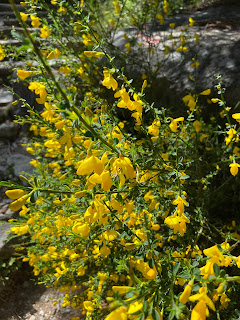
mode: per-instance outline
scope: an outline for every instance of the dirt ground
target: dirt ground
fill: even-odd
[[[81,310],[72,310],[68,307],[64,308],[61,306],[64,294],[51,289],[46,289],[43,285],[38,285],[31,272],[30,267],[25,263],[10,279],[5,287],[0,287],[0,320],[66,320],[70,320],[75,317],[80,317],[82,320]],[[52,304],[56,301],[56,305]]]

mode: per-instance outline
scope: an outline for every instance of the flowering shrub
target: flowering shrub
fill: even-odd
[[[168,116],[166,109],[151,105],[145,100],[144,92],[148,84],[147,80],[143,81],[141,88],[136,89],[107,53],[99,28],[93,29],[93,25],[102,23],[106,29],[107,20],[102,21],[94,15],[88,2],[80,1],[60,2],[53,0],[48,8],[45,2],[27,2],[29,13],[21,14],[13,7],[30,41],[29,58],[37,60],[37,64],[26,62],[26,68],[17,70],[18,77],[28,82],[28,88],[36,94],[36,101],[45,107],[40,114],[20,96],[19,100],[29,112],[25,118],[18,118],[16,122],[29,125],[34,137],[25,148],[33,156],[32,165],[35,169],[35,175],[22,174],[23,185],[1,182],[10,189],[5,194],[14,201],[10,205],[11,210],[19,211],[20,219],[15,221],[11,231],[28,241],[21,258],[30,264],[40,283],[66,291],[63,305],[79,309],[79,317],[84,313],[87,319],[126,320],[190,319],[194,320],[215,319],[238,319],[239,276],[240,260],[238,246],[240,238],[239,226],[234,220],[228,229],[223,224],[215,225],[208,216],[209,202],[218,190],[214,186],[215,178],[224,173],[236,181],[239,165],[237,161],[239,154],[238,145],[240,113],[233,113],[226,105],[220,76],[217,86],[218,95],[210,101],[211,90],[190,93],[182,99],[186,109],[181,116],[173,118]],[[202,112],[206,103],[218,103],[219,112],[209,119],[204,119]],[[160,19],[169,11],[168,1],[148,1],[151,10],[162,7]],[[115,15],[124,14],[125,1],[114,1]],[[41,3],[48,12],[48,19],[41,19],[36,15]],[[31,34],[28,28],[28,18],[33,27],[41,27]],[[120,110],[125,112],[122,120]],[[221,126],[222,118],[227,122]]]

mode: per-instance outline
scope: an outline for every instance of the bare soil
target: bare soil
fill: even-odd
[[[62,303],[64,292],[59,292],[52,289],[47,289],[42,285],[37,284],[36,280],[32,274],[30,267],[26,264],[23,264],[21,268],[13,274],[10,280],[8,281],[6,286],[0,286],[0,320],[66,320],[70,320],[75,317],[79,317],[82,318],[81,310],[72,310],[68,307],[63,308]],[[55,301],[56,305],[52,305]]]

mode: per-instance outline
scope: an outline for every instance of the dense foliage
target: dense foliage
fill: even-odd
[[[40,283],[66,291],[63,305],[79,309],[79,317],[85,313],[86,319],[127,320],[190,319],[194,320],[215,319],[239,319],[238,300],[239,295],[240,267],[239,245],[240,235],[239,225],[234,220],[226,227],[215,213],[213,220],[209,215],[209,209],[212,199],[223,195],[221,186],[216,186],[217,177],[229,176],[231,185],[237,182],[239,150],[238,146],[240,114],[232,112],[226,104],[220,76],[216,78],[218,95],[210,100],[211,88],[198,92],[192,92],[182,98],[186,109],[180,117],[169,117],[167,108],[148,103],[145,99],[145,89],[151,90],[151,82],[143,73],[141,86],[136,88],[133,82],[124,75],[124,70],[118,67],[121,61],[131,63],[130,55],[135,46],[142,48],[143,54],[150,55],[156,50],[162,50],[167,58],[175,51],[184,53],[188,51],[187,36],[183,33],[195,23],[192,18],[178,40],[170,47],[154,42],[144,26],[151,19],[157,19],[160,24],[164,24],[164,17],[171,14],[172,6],[171,1],[137,1],[134,8],[131,1],[100,2],[96,1],[60,1],[52,0],[50,4],[44,1],[24,1],[25,13],[12,6],[25,32],[25,43],[15,51],[0,49],[0,60],[7,55],[26,62],[25,68],[17,70],[18,78],[26,82],[30,91],[35,93],[37,103],[45,106],[39,113],[21,97],[13,103],[28,110],[26,116],[17,118],[16,123],[28,124],[34,137],[25,148],[33,156],[32,165],[35,169],[34,175],[21,175],[22,185],[4,182],[0,184],[10,187],[6,193],[13,201],[9,208],[19,212],[20,218],[13,222],[12,232],[24,239],[25,246],[18,251],[19,257],[30,264]],[[114,35],[117,29],[127,24],[132,23],[137,31],[134,37],[127,42],[123,51],[114,46]],[[210,104],[217,104],[219,111],[209,118],[202,117],[202,110]],[[40,18],[41,9],[47,10],[48,17]],[[200,61],[192,60],[192,68],[196,70]],[[170,40],[174,27],[173,23],[169,30]],[[200,36],[195,35],[196,46]],[[108,53],[115,52],[115,59]],[[37,29],[29,30],[30,25]]]

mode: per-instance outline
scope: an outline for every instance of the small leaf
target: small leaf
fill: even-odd
[[[174,267],[173,268],[173,273],[175,277],[180,267],[180,264],[179,263],[175,263]]]
[[[33,192],[30,198],[31,203],[35,203],[38,197],[38,192],[36,191],[34,192]]]
[[[153,320],[161,320],[159,313],[157,310],[153,309],[152,312],[152,316]]]
[[[147,300],[145,300],[143,306],[143,312],[146,312],[148,308],[148,305]]]
[[[180,179],[181,180],[185,180],[191,177],[188,175],[183,175],[185,176],[181,176]]]
[[[38,182],[36,177],[34,177],[34,182],[36,187],[38,187]]]
[[[226,273],[227,272],[223,269],[221,269],[219,275],[221,278],[225,277]]]
[[[213,266],[215,276],[218,277],[220,273],[220,268],[215,262]]]
[[[152,257],[148,262],[149,263],[149,267],[152,268],[154,268],[154,261]]]

